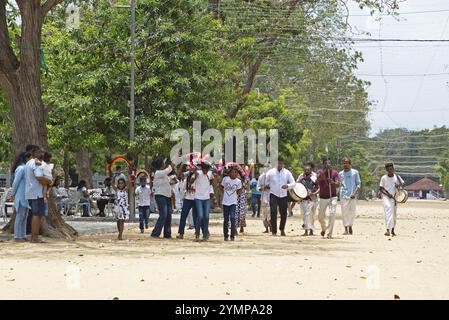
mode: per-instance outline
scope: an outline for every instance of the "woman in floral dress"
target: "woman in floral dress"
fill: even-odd
[[[243,233],[244,231],[244,227],[246,227],[246,222],[247,206],[248,208],[247,201],[247,192],[249,184],[249,182],[248,178],[244,172],[242,171],[244,170],[239,170],[239,176],[243,186],[242,191],[238,196],[236,211],[236,228],[240,227],[239,233]]]

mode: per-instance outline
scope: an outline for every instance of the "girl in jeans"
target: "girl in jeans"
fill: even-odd
[[[221,188],[223,193],[223,199],[222,203],[223,207],[223,226],[224,240],[228,242],[229,236],[229,220],[231,223],[231,241],[234,241],[236,234],[236,208],[238,200],[238,195],[243,191],[241,180],[237,178],[238,174],[235,168],[230,168],[229,175],[224,177],[221,184]]]
[[[173,169],[173,165],[171,162],[165,163],[162,157],[154,159],[152,166],[156,169],[154,176],[153,185],[156,203],[158,208],[159,216],[155,226],[150,237],[159,238],[163,229],[163,234],[164,238],[171,238],[172,203],[171,202],[172,190],[169,176]]]
[[[208,228],[209,222],[210,198],[210,192],[211,180],[213,179],[213,175],[210,170],[211,166],[208,162],[202,162],[200,165],[201,170],[195,172],[194,179],[195,196],[194,203],[196,210],[197,216],[197,220],[195,224],[195,241],[199,241],[200,228],[203,228],[203,239],[207,241],[209,238],[209,232]]]

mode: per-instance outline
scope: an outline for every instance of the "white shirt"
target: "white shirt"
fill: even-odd
[[[197,176],[194,183],[195,187],[195,199],[204,200],[210,199],[210,189],[211,185],[210,180],[214,178],[213,177],[212,172],[210,171],[205,174],[201,171],[198,171]]]
[[[315,181],[317,180],[317,176],[316,172],[312,171],[312,181],[316,182]],[[303,178],[305,174],[303,173],[301,173],[298,177],[296,181],[297,182],[299,183],[302,178]]]
[[[181,181],[180,186],[180,193],[182,198],[188,200],[194,200],[195,198],[195,191],[191,190],[187,190],[187,181],[189,176],[187,175],[185,175],[184,180]]]
[[[404,182],[401,177],[395,174],[394,175],[392,178],[387,175],[382,176],[379,186],[384,188],[387,192],[388,191],[393,197],[395,194],[398,190],[397,185],[403,184]],[[387,196],[382,193],[382,197],[387,198]]]
[[[241,180],[237,178],[233,179],[232,180],[229,176],[225,176],[221,184],[224,188],[222,204],[228,206],[235,204],[237,204],[238,195],[237,194],[237,190],[241,189],[242,188],[242,184]]]
[[[260,191],[262,191],[262,195],[261,199],[263,203],[268,204],[269,204],[269,194],[270,194],[269,190],[266,190],[264,189],[266,185],[266,173],[264,172],[259,178],[257,182],[257,189]]]
[[[136,189],[135,194],[136,192],[136,197],[138,201],[139,206],[150,206],[151,200],[151,190],[149,186],[147,185],[144,186],[146,187],[138,186]]]
[[[294,179],[290,171],[284,168],[280,171],[276,168],[272,168],[267,172],[266,176],[266,180],[265,184],[270,187],[270,193],[280,198],[287,197],[287,190],[294,188],[295,184],[296,184]],[[284,185],[288,185],[288,189],[284,189],[280,188]]]
[[[44,177],[48,180],[52,180],[51,181],[53,180],[52,170],[53,172],[54,164],[52,163],[47,163],[43,161],[42,162],[41,164],[42,168]]]
[[[168,167],[162,170],[157,170],[154,175],[154,177],[153,186],[155,195],[162,195],[170,198],[172,194],[172,189],[170,184],[170,180],[168,176],[172,170],[172,166],[166,166]]]

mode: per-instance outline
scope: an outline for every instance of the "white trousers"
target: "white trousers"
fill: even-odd
[[[311,202],[313,203],[312,206],[310,220],[312,225],[314,226],[314,223],[316,219],[316,214],[319,203],[318,198],[316,198]]]
[[[384,214],[386,229],[390,230],[394,228],[396,224],[397,206],[395,203],[394,199],[386,198],[388,197],[383,197]]]
[[[321,225],[321,230],[323,231],[328,230],[328,236],[332,236],[333,229],[336,215],[337,197],[331,197],[333,198],[325,199],[319,199],[319,211],[318,218]],[[325,219],[326,217],[326,211],[329,206],[329,222],[327,228],[326,227]]]
[[[303,215],[303,229],[306,230],[315,230],[314,226],[312,222],[312,209],[314,205],[314,201],[308,200],[302,200],[300,203],[300,208],[301,212]]]
[[[343,221],[344,227],[354,226],[353,225],[356,214],[356,207],[357,199],[341,199],[341,206]]]

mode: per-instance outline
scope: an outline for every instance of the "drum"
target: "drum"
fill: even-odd
[[[301,183],[296,183],[295,187],[294,188],[289,190],[290,197],[291,197],[293,201],[298,202],[307,197],[308,196],[308,192],[305,186]]]
[[[399,190],[395,195],[394,197],[397,203],[405,203],[408,199],[408,194],[406,190]]]

